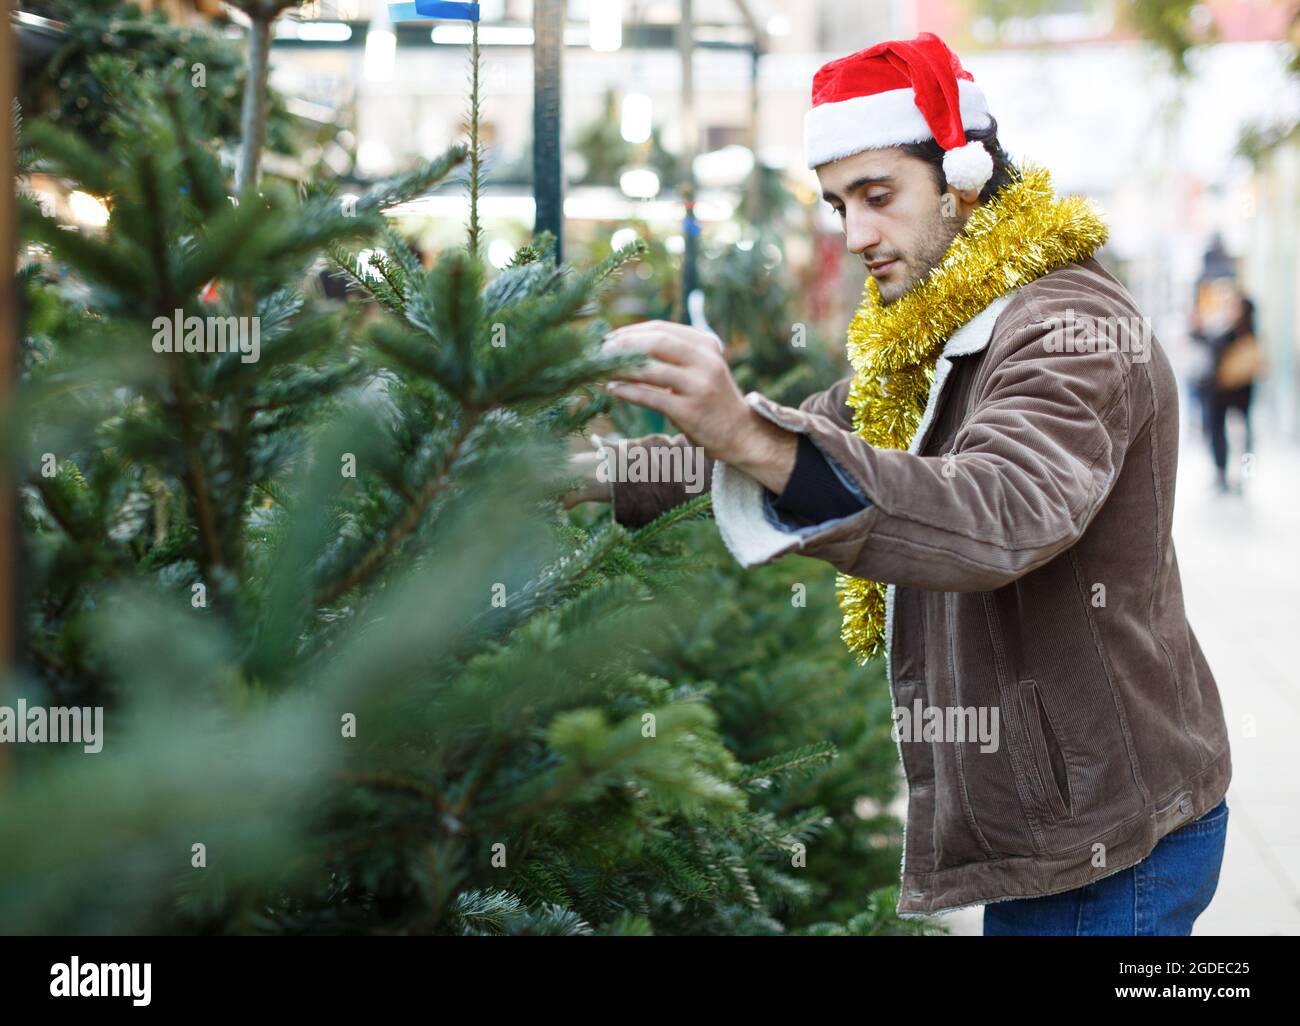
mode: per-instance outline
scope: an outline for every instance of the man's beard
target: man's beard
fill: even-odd
[[[882,305],[889,305],[900,299],[922,282],[928,273],[941,262],[953,240],[965,224],[962,218],[944,215],[940,210],[936,210],[935,217],[927,223],[915,242],[914,253],[907,255],[900,254],[895,256],[902,264],[907,275],[899,282],[880,287]],[[870,259],[874,261],[882,259],[882,254],[874,254]],[[864,253],[862,261],[867,262],[868,257]]]

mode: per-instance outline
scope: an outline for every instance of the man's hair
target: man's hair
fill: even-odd
[[[979,201],[984,204],[1005,185],[1021,178],[1020,170],[1012,162],[997,140],[997,121],[990,114],[990,124],[987,128],[967,131],[964,136],[968,142],[980,141],[993,160],[993,174],[979,194]],[[906,154],[929,164],[939,192],[943,192],[948,186],[942,163],[945,150],[932,138],[921,142],[899,145],[899,149]]]

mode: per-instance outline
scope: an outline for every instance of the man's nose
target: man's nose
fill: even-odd
[[[882,245],[883,238],[873,218],[865,212],[851,210],[847,216],[845,227],[847,249],[856,255],[874,251]]]

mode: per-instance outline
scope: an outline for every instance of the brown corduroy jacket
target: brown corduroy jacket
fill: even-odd
[[[1092,258],[1058,269],[996,301],[953,334],[937,364],[926,413],[908,451],[873,448],[852,431],[846,379],[791,409],[752,392],[746,398],[763,417],[812,440],[850,491],[869,504],[861,512],[808,527],[797,526],[773,508],[774,495],[739,469],[707,459],[715,516],[729,550],[746,567],[794,553],[826,561],[847,574],[888,583],[885,659],[908,798],[898,913],[911,916],[1074,889],[1129,867],[1148,855],[1162,837],[1217,805],[1232,776],[1227,730],[1214,678],[1186,618],[1171,529],[1178,444],[1178,388],[1165,354],[1122,285]],[[690,497],[681,479],[613,483],[614,518],[637,527]],[[689,442],[681,435],[653,435],[616,443],[654,463]]]

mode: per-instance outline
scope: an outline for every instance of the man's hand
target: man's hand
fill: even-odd
[[[598,471],[601,461],[601,454],[595,451],[570,455],[568,468],[571,475],[581,479],[581,484],[577,489],[564,495],[562,501],[565,509],[570,509],[581,503],[611,501],[611,483],[599,480]]]
[[[609,388],[614,396],[659,412],[670,419],[693,445],[702,446],[710,456],[745,471],[774,493],[782,492],[793,468],[797,449],[797,436],[768,421],[749,406],[738,388],[723,357],[718,337],[687,326],[659,320],[632,325],[612,332],[602,346],[607,354],[644,353],[651,358],[646,364],[616,372]]]

